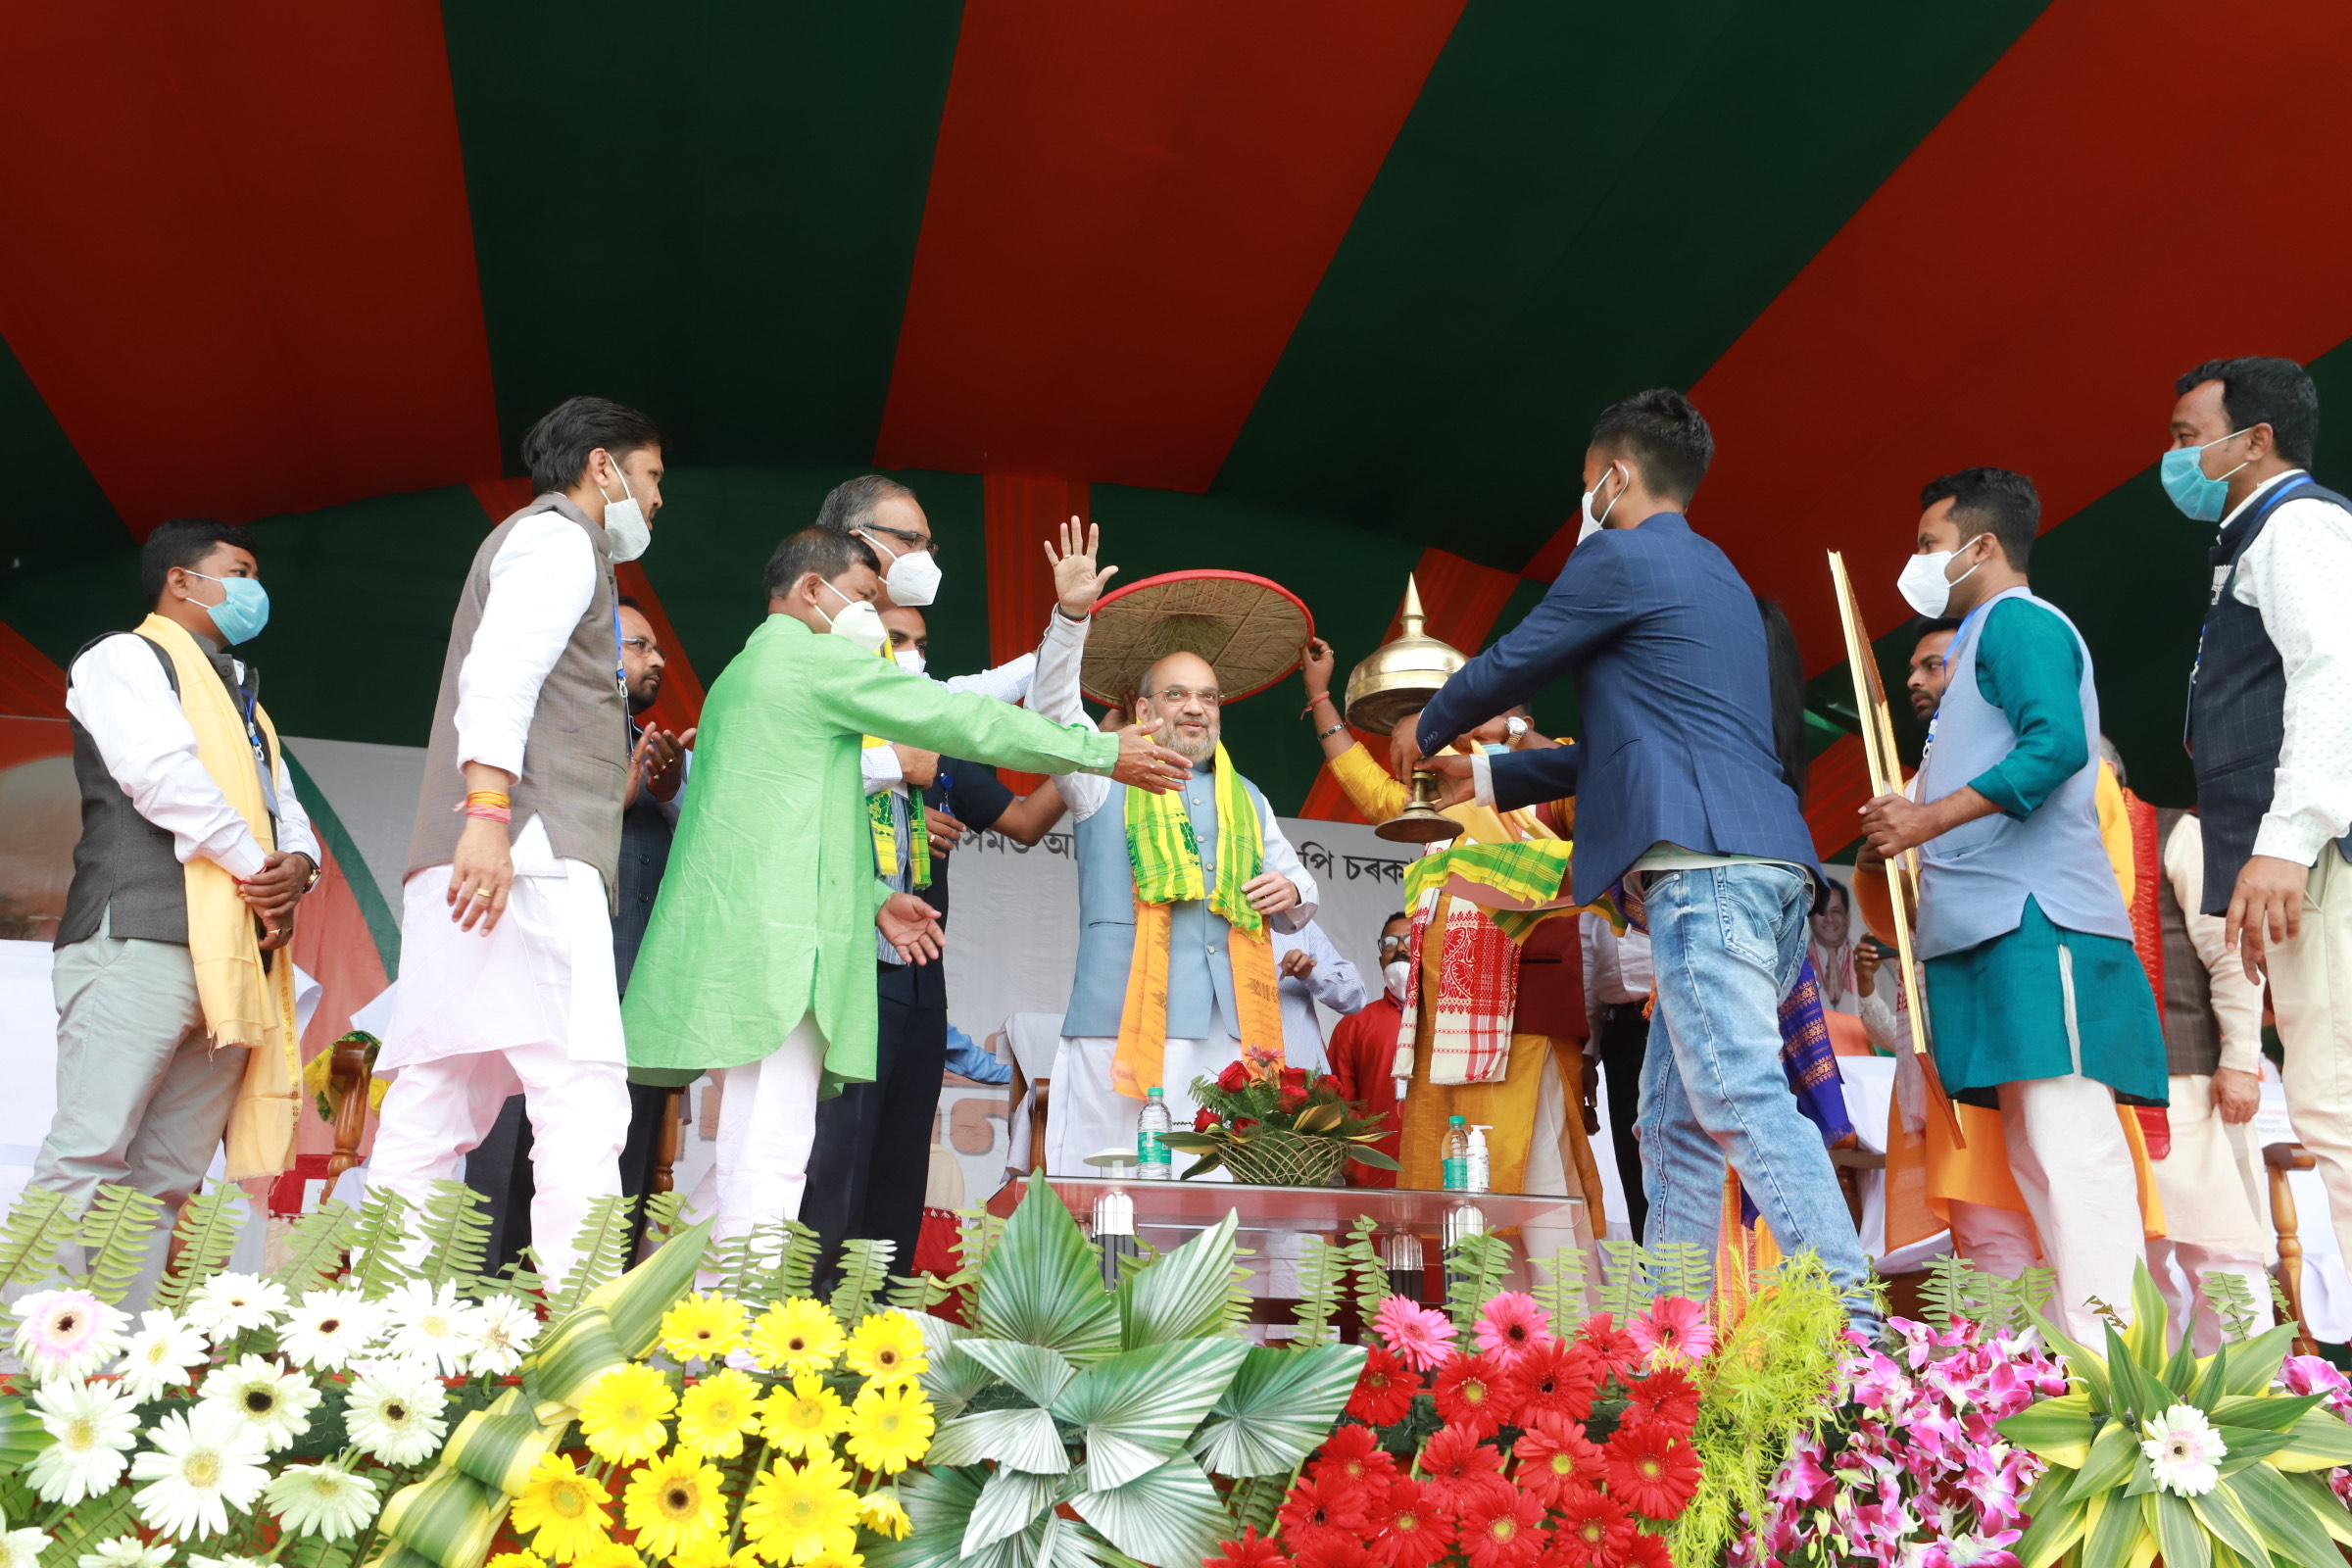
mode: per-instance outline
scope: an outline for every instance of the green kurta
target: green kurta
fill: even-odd
[[[993,698],[953,692],[782,614],[771,614],[709,690],[673,848],[623,1006],[631,1075],[645,1082],[685,1083],[705,1070],[747,1063],[771,1054],[812,1008],[828,1045],[824,1093],[874,1077],[876,1024],[874,916],[890,890],[877,879],[859,762],[861,738],[870,733],[927,750],[1031,772],[1104,771],[1118,760],[1117,737],[1080,725],[1065,727]]]

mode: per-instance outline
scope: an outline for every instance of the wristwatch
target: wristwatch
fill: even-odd
[[[1525,718],[1517,715],[1512,715],[1505,719],[1506,732],[1510,739],[1515,741],[1525,736],[1531,728],[1529,721]]]
[[[307,895],[316,885],[322,873],[321,868],[318,860],[304,852],[294,852],[303,856],[311,863],[311,870],[302,890],[303,895]]]

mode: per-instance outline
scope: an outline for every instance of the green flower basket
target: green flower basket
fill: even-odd
[[[1262,1128],[1245,1145],[1232,1146],[1224,1153],[1223,1162],[1235,1181],[1245,1184],[1306,1187],[1338,1187],[1351,1147],[1347,1140]]]

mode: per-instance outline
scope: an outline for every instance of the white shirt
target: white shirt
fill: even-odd
[[[951,690],[986,696],[1016,705],[1024,704],[1054,722],[1065,724],[1086,721],[1078,681],[1090,619],[1074,621],[1056,611],[1050,613],[1048,628],[1038,650],[977,674],[950,677],[941,682]],[[904,784],[904,772],[894,750],[886,743],[861,751],[861,770],[866,793]]]
[[[2238,955],[2225,942],[2225,918],[2200,913],[2204,854],[2201,824],[2195,814],[2183,814],[2166,840],[2161,855],[2163,868],[2174,897],[2184,913],[2187,933],[2208,973],[2211,1006],[2221,1038],[2220,1066],[2260,1074],[2263,989],[2246,979]]]
[[[1318,1002],[1344,1016],[1361,1010],[1368,1001],[1358,969],[1340,953],[1317,924],[1311,921],[1295,933],[1273,931],[1272,948],[1278,973],[1278,990],[1289,1064],[1326,1071],[1321,1023],[1314,1004]],[[1291,951],[1303,951],[1315,965],[1304,979],[1279,974],[1281,962]]]
[[[491,562],[489,590],[470,649],[461,666],[455,715],[458,764],[476,760],[520,776],[529,728],[543,685],[593,600],[597,578],[595,548],[579,524],[550,510],[520,519]],[[616,632],[613,667],[619,667]]]
[[[1267,917],[1275,932],[1298,932],[1313,920],[1319,902],[1319,887],[1285,837],[1269,806],[1260,798],[1256,802],[1263,844],[1263,869],[1286,876],[1298,891],[1298,903],[1292,908]],[[1082,822],[1099,810],[1108,798],[1113,780],[1092,773],[1054,774],[1054,780],[1071,811],[1073,822]]]
[[[267,854],[241,814],[231,807],[199,759],[196,735],[151,643],[127,633],[102,639],[72,662],[67,711],[90,736],[106,767],[141,816],[173,834],[175,858],[183,864],[201,854],[240,879],[262,871]],[[323,859],[281,758],[273,758],[272,785],[276,801],[278,850],[307,855],[316,866]],[[241,682],[246,666],[231,662]]]
[[[2232,596],[2257,612],[2284,668],[2283,736],[2269,809],[2258,829],[2252,853],[2311,866],[2324,847],[2352,826],[2352,514],[2328,501],[2298,497],[2278,506],[2237,563]],[[2265,482],[2224,519],[2223,527],[2273,487],[2304,473],[2297,469]]]
[[[1587,910],[1580,918],[1582,926],[1585,993],[1593,1023],[1592,1038],[1598,1039],[1600,1018],[1606,1005],[1644,1003],[1652,993],[1653,981],[1649,940],[1645,934],[1629,928],[1623,937],[1617,935],[1603,916]]]

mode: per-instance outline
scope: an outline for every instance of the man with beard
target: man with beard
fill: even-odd
[[[1082,931],[1047,1135],[1049,1172],[1085,1175],[1084,1158],[1111,1147],[1132,1147],[1149,1089],[1161,1087],[1176,1126],[1189,1125],[1198,1107],[1189,1087],[1238,1059],[1266,1074],[1284,1065],[1285,1047],[1269,927],[1295,932],[1313,918],[1319,889],[1282,833],[1263,793],[1235,771],[1221,745],[1221,693],[1215,668],[1196,653],[1176,652],[1158,659],[1142,680],[1133,710],[1139,722],[1160,724],[1158,739],[1193,764],[1181,793],[1150,797],[1096,774],[1059,774],[1054,781],[1075,818]]]
[[[623,594],[617,602],[620,658],[630,716],[631,761],[622,814],[617,907],[612,926],[617,991],[624,996],[667,862],[695,731],[681,735],[636,722],[657,702],[664,681],[665,660],[655,629],[637,601]],[[466,1159],[466,1182],[488,1198],[494,1222],[487,1250],[494,1263],[513,1258],[531,1243],[528,1211],[535,1195],[531,1163],[533,1138],[520,1094],[509,1097],[494,1127]],[[674,1113],[673,1090],[665,1086],[629,1084],[630,1121],[620,1159],[621,1193],[639,1199],[651,1191],[665,1118]],[[642,1210],[633,1220],[631,1256],[645,1230]]]

